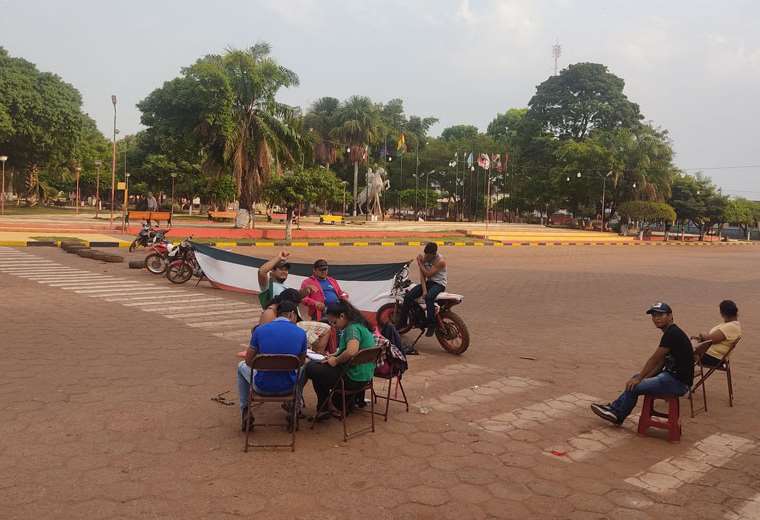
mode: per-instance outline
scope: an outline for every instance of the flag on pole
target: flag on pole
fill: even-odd
[[[405,141],[405,136],[403,132],[402,132],[398,140],[397,145],[397,149],[400,153],[404,153],[407,151],[407,147]]]
[[[502,172],[502,166],[500,154],[493,154],[491,158],[492,166],[493,164],[493,169],[498,172]]]
[[[473,154],[471,151],[467,157],[467,165],[468,167],[472,167],[473,163]]]
[[[487,170],[490,166],[490,160],[487,153],[480,153],[478,159],[478,165],[482,168]]]

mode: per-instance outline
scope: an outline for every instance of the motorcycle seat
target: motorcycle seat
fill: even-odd
[[[458,294],[447,292],[442,292],[436,296],[436,301],[443,300],[455,300],[460,302],[463,300],[463,296]],[[418,303],[424,304],[425,300],[421,297],[415,300]]]

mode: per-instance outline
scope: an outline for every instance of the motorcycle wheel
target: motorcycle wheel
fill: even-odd
[[[191,266],[187,263],[180,260],[170,264],[167,271],[167,278],[173,283],[178,284],[182,284],[188,281],[192,277],[193,273]]]
[[[380,307],[376,313],[376,320],[378,324],[390,321],[401,335],[408,333],[413,328],[411,324],[401,327],[398,326],[400,315],[400,307],[394,303],[388,303]],[[409,318],[411,321],[411,314]]]
[[[150,273],[158,275],[162,274],[166,271],[167,267],[167,263],[165,258],[161,255],[157,253],[152,253],[145,257],[145,266]]]
[[[436,338],[444,350],[452,354],[460,355],[466,351],[469,346],[470,340],[468,330],[463,320],[454,312],[449,310],[439,313],[438,318],[438,325],[435,331]]]
[[[137,240],[133,240],[128,249],[131,254],[132,251],[133,253],[136,248],[138,244],[138,242]]]

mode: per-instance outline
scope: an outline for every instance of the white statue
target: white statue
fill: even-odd
[[[383,216],[382,206],[380,200],[382,193],[390,188],[390,183],[387,172],[382,167],[378,167],[374,172],[371,168],[368,168],[366,176],[366,185],[357,196],[357,204],[360,214],[364,214],[363,206],[366,207],[367,214],[374,215]]]

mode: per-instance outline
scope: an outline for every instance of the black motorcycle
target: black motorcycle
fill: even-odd
[[[129,252],[133,252],[138,247],[149,247],[164,240],[166,231],[152,226],[146,222],[142,224],[142,228],[135,239],[132,242],[129,247]]]

